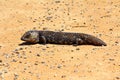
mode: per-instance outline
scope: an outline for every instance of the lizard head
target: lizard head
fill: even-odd
[[[32,43],[36,43],[39,42],[39,32],[35,30],[32,30],[25,32],[23,36],[22,35],[21,40]]]

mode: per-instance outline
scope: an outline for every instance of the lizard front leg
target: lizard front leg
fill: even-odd
[[[46,38],[44,36],[40,36],[39,39],[40,43],[46,44],[47,42]]]

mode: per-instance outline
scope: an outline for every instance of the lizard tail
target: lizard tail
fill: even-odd
[[[82,36],[83,38],[84,43],[87,44],[98,46],[107,46],[107,44],[105,42],[98,38],[91,35],[84,34],[86,35]]]

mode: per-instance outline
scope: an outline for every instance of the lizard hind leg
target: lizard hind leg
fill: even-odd
[[[81,38],[77,38],[74,45],[75,46],[83,44],[83,40]]]

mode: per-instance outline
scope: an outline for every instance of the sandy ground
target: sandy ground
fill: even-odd
[[[120,0],[0,0],[0,80],[120,80]],[[42,44],[29,45],[19,46],[22,42],[20,39],[23,34],[27,31],[32,29],[41,30],[45,30],[75,32],[80,32],[90,34],[95,36],[101,39],[107,43],[107,46],[103,47],[94,46],[90,45],[82,45],[77,47],[70,45],[57,45],[53,44],[41,45]]]

